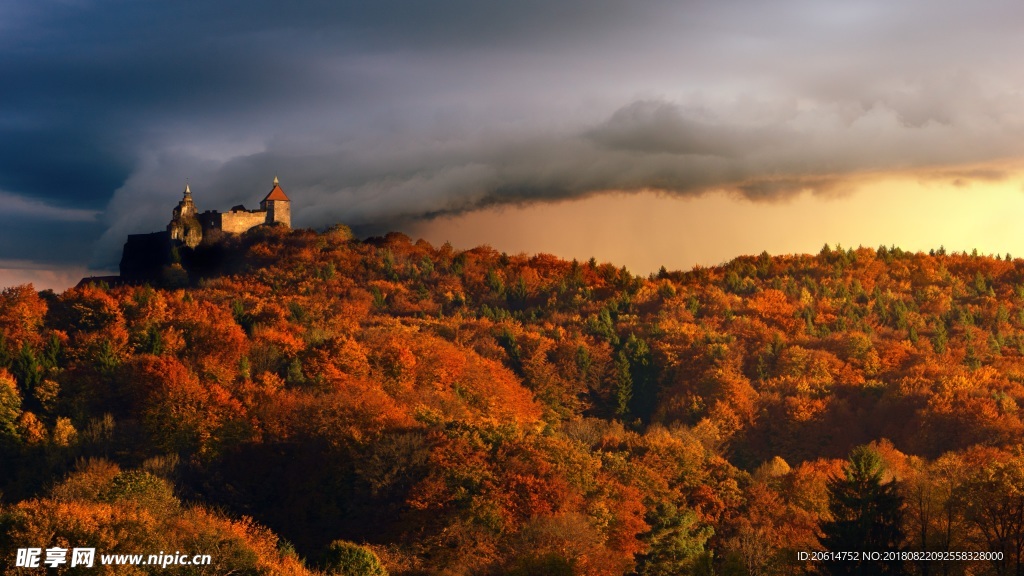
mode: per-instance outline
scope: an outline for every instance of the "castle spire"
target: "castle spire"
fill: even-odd
[[[184,190],[184,195],[187,197],[191,195],[190,187],[188,183],[186,183],[185,192]]]
[[[277,186],[279,185],[278,177],[275,175],[273,182],[274,185]]]

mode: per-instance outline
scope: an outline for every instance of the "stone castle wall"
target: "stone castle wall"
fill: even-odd
[[[119,267],[121,277],[129,280],[153,278],[158,277],[163,268],[172,263],[172,240],[168,231],[145,234],[138,234],[128,235],[123,251]]]
[[[220,214],[220,229],[226,232],[240,234],[252,228],[267,223],[267,212],[263,211],[232,211]]]
[[[267,222],[267,211],[245,211],[235,210],[227,212],[207,211],[196,216],[202,225],[204,233],[211,230],[220,230],[224,232],[239,234]]]
[[[200,223],[204,233],[209,230],[217,229],[221,229],[221,213],[216,211],[209,210],[205,212],[197,214],[196,218]]]

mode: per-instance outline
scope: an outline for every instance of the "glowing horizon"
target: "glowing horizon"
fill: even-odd
[[[824,244],[858,247],[896,246],[916,253],[944,247],[948,252],[977,250],[983,254],[1024,256],[1024,234],[1018,234],[1014,219],[1024,213],[1024,173],[1015,162],[994,165],[965,167],[952,173],[942,170],[863,175],[841,193],[821,195],[806,191],[785,199],[757,203],[722,190],[692,197],[676,197],[657,192],[607,193],[553,204],[490,208],[462,215],[440,218],[415,226],[409,233],[437,244],[448,241],[461,250],[484,243],[508,253],[550,253],[563,258],[584,260],[592,258],[625,266],[634,273],[646,275],[664,266],[670,270],[688,270],[695,265],[714,266],[744,255],[769,254],[816,254]],[[1001,174],[998,180],[968,182],[956,177],[956,173],[978,173],[984,169]]]

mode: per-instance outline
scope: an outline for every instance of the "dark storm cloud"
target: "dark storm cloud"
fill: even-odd
[[[54,262],[62,265],[86,263],[92,257],[93,245],[103,234],[105,227],[96,221],[63,221],[58,224],[39,219],[9,216],[0,218],[0,227],[3,231],[0,235],[0,253],[16,255],[19,260]]]
[[[302,130],[323,120],[344,126],[337,109],[351,107],[345,114],[358,120],[360,105],[379,100],[388,86],[374,86],[387,72],[360,67],[388,66],[387,55],[436,50],[449,52],[521,41],[540,42],[543,37],[613,22],[616,10],[575,10],[571,3],[554,8],[543,2],[485,6],[475,2],[310,2],[284,6],[278,2],[169,3],[165,2],[43,2],[5,7],[0,44],[0,75],[6,87],[0,94],[0,188],[62,204],[101,205],[136,166],[145,149],[181,146],[174,138],[209,139],[211,133],[230,134],[236,141],[293,128]],[[377,55],[378,61],[359,62],[369,55]]]
[[[1024,154],[1024,81],[1012,56],[1021,52],[1020,3],[935,1],[827,3],[812,0],[632,3],[607,0],[480,2],[470,0],[282,3],[259,0],[193,3],[70,0],[0,5],[0,192],[34,217],[85,224],[94,210],[105,209],[95,225],[107,228],[94,254],[101,265],[115,262],[124,234],[162,228],[187,178],[202,209],[258,203],[276,173],[295,201],[295,224],[313,227],[346,220],[366,231],[497,204],[555,201],[610,190],[654,189],[681,195],[725,188],[755,200],[771,201],[805,190],[826,194],[844,190],[843,178],[864,172],[984,162]],[[24,230],[37,245],[61,252],[68,237]],[[16,241],[0,241],[0,258],[21,258]],[[985,174],[951,173],[949,178],[968,182]]]
[[[662,102],[637,102],[615,112],[608,121],[590,132],[590,136],[594,141],[610,148],[647,153],[689,154],[734,157],[749,152],[774,140],[778,141],[783,135],[766,133],[762,130],[744,129],[688,117],[681,112],[678,107]]]

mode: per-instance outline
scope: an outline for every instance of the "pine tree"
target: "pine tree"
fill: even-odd
[[[833,477],[828,483],[830,521],[822,522],[820,542],[829,552],[855,552],[859,554],[857,561],[835,560],[823,563],[823,573],[831,575],[899,575],[904,573],[902,562],[865,558],[865,552],[877,552],[881,554],[899,551],[902,543],[902,497],[898,494],[895,481],[883,481],[884,464],[879,454],[868,446],[859,446],[851,453],[844,477]]]

